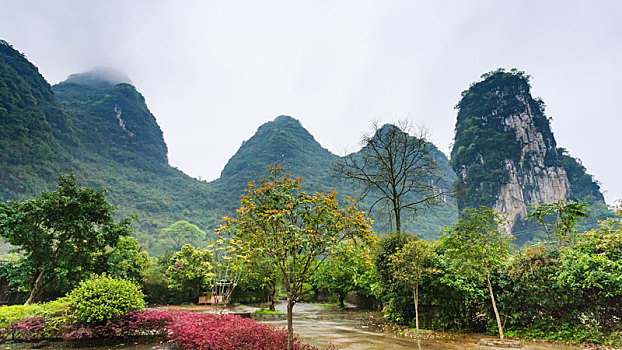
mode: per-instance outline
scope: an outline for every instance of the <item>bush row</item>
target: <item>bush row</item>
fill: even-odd
[[[257,350],[280,350],[286,348],[287,342],[287,334],[285,330],[272,328],[263,324],[231,314],[214,314],[155,310],[130,311],[125,314],[116,316],[104,323],[96,323],[92,324],[76,323],[63,325],[57,332],[49,333],[48,328],[50,319],[39,316],[29,317],[9,326],[0,329],[4,341],[36,341],[44,339],[54,338],[72,342],[89,342],[95,339],[107,339],[137,337],[152,337],[167,338],[173,347],[181,349],[215,350],[234,349]],[[318,349],[295,339],[294,349],[301,350],[312,350]]]

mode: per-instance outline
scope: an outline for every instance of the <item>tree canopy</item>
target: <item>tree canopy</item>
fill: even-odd
[[[251,181],[240,201],[240,207],[235,218],[226,217],[220,230],[221,234],[230,233],[247,244],[249,250],[266,257],[274,263],[281,272],[288,299],[288,349],[292,348],[293,335],[292,316],[293,306],[303,294],[303,285],[310,280],[317,268],[317,259],[324,260],[338,243],[348,239],[366,239],[371,233],[370,220],[352,204],[340,209],[335,192],[327,194],[321,193],[310,195],[302,191],[300,184],[301,179],[291,179],[287,173],[283,175],[283,167],[274,165],[268,178],[261,178],[258,187]]]
[[[470,209],[465,212],[465,216],[447,230],[447,234],[442,237],[440,243],[451,263],[450,268],[455,270],[469,279],[479,282],[485,281],[488,287],[492,304],[496,319],[500,338],[504,338],[502,325],[491,282],[491,275],[495,270],[508,261],[509,255],[509,243],[514,237],[501,230],[507,219],[500,213],[485,207],[477,209]]]
[[[360,152],[351,154],[336,162],[334,169],[337,176],[346,180],[362,184],[364,189],[361,198],[373,193],[375,200],[369,210],[372,211],[376,205],[382,203],[389,209],[395,224],[395,230],[400,232],[402,228],[402,213],[407,210],[414,214],[428,206],[442,203],[441,199],[447,192],[442,186],[443,174],[433,156],[434,147],[427,139],[427,132],[422,128],[416,129],[407,121],[400,121],[397,126],[388,124],[381,127],[377,123],[373,124],[372,133],[364,135],[362,139],[363,147]],[[410,132],[416,133],[411,137]]]
[[[130,235],[130,219],[125,219],[117,223],[113,220],[114,207],[106,201],[105,191],[95,191],[87,187],[79,188],[73,175],[60,176],[57,190],[49,192],[43,192],[40,197],[22,202],[8,202],[0,205],[0,234],[9,243],[15,246],[22,255],[18,263],[21,267],[14,281],[22,284],[22,289],[30,293],[27,303],[35,302],[45,296],[54,297],[67,292],[81,280],[90,274],[105,269],[103,254],[107,246],[114,247],[120,237]]]

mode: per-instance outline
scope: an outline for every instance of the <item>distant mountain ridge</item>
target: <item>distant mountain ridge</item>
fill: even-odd
[[[249,180],[255,180],[268,174],[267,167],[278,163],[294,176],[303,178],[303,187],[308,191],[330,191],[335,188],[342,198],[356,189],[338,183],[331,175],[332,164],[340,157],[323,148],[298,120],[288,116],[281,116],[260,126],[252,137],[245,141],[223,169],[220,178],[208,183],[191,178],[168,164],[167,149],[159,126],[147,107],[143,96],[131,85],[124,81],[132,81],[122,73],[98,70],[71,75],[67,80],[51,87],[24,56],[5,43],[1,46],[0,67],[4,84],[2,112],[3,133],[0,139],[0,146],[7,151],[1,160],[0,186],[3,190],[0,200],[23,199],[32,197],[55,185],[59,173],[74,172],[80,183],[99,189],[108,188],[108,197],[119,209],[119,216],[138,213],[137,236],[149,247],[154,234],[178,220],[189,221],[212,233],[224,215],[232,215],[239,204],[238,200]],[[431,215],[432,211],[405,226],[425,237],[435,237],[442,226],[449,223],[457,215]],[[387,221],[378,216],[375,227],[380,230],[385,230]],[[10,135],[23,135],[23,130],[30,130],[28,137],[10,137]],[[456,213],[455,205],[442,209]],[[448,170],[446,157],[438,152]],[[30,149],[37,151],[24,159]],[[38,98],[34,102],[29,100],[31,96]]]
[[[340,196],[355,195],[360,191],[355,185],[343,184],[331,176],[333,163],[341,158],[321,146],[299,121],[289,116],[281,116],[258,127],[257,132],[242,144],[223,169],[219,178],[209,183],[192,178],[168,164],[168,150],[158,123],[147,107],[145,100],[123,73],[107,70],[73,74],[65,81],[51,87],[27,59],[5,42],[0,43],[0,200],[21,200],[36,196],[42,191],[54,187],[59,173],[74,172],[80,183],[97,189],[108,188],[108,197],[119,209],[119,217],[137,213],[136,234],[147,248],[151,247],[156,233],[180,219],[196,224],[211,235],[224,215],[232,215],[239,204],[239,198],[248,182],[268,174],[267,167],[278,163],[295,177],[302,177],[304,190],[326,192],[335,189]],[[421,211],[416,218],[406,218],[403,228],[427,239],[438,238],[442,227],[456,221],[459,212],[470,199],[448,197],[445,205]],[[558,152],[552,162],[566,173],[570,198],[590,195],[598,201],[600,192],[581,164],[562,150],[557,150],[554,142],[547,144],[547,152]],[[468,138],[457,135],[451,162],[462,180],[470,175],[463,169],[470,166],[459,153],[469,149]],[[442,185],[449,190],[458,179],[445,155],[434,146],[434,157],[447,176]],[[380,212],[373,212],[374,227],[379,233],[391,230],[389,218]],[[502,169],[491,167],[480,170],[503,178]],[[478,189],[502,185],[484,181],[473,188],[477,194]],[[373,201],[370,197],[358,203],[361,208],[367,210]],[[468,118],[459,114],[460,125]],[[486,204],[495,203],[495,198],[488,198]]]

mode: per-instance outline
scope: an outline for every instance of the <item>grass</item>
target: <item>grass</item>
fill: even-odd
[[[261,308],[259,309],[254,311],[253,313],[256,314],[284,314],[284,312],[278,310],[272,311],[268,309]]]

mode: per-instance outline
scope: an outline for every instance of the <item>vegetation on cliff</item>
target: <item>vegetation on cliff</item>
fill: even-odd
[[[548,193],[548,197],[561,196],[552,200],[568,199],[578,201],[587,201],[592,209],[593,216],[598,219],[604,218],[608,213],[598,184],[578,161],[557,145],[550,126],[550,120],[545,114],[543,100],[531,97],[530,76],[515,69],[509,71],[500,69],[482,75],[482,80],[472,84],[455,107],[458,111],[453,148],[451,154],[451,166],[458,175],[457,188],[457,201],[460,212],[483,205],[494,208],[500,199],[502,187],[514,181],[519,181],[515,188],[522,193],[524,209],[540,202],[540,194]],[[509,217],[516,221],[514,231],[530,237],[518,239],[520,244],[534,237],[534,228],[519,217]],[[590,227],[596,227],[597,219],[590,221]]]

